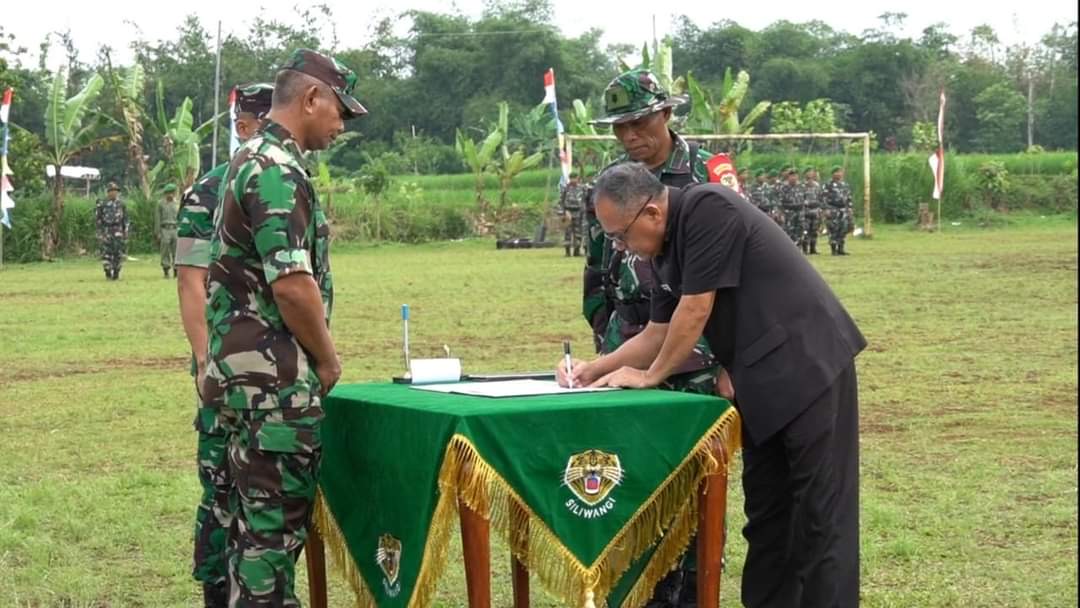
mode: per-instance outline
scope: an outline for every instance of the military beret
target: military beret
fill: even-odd
[[[332,57],[307,49],[297,49],[280,68],[280,70],[291,70],[306,74],[328,85],[335,93],[347,111],[349,119],[368,113],[366,109],[353,95],[357,82],[357,76],[353,71]]]
[[[831,173],[836,173],[844,170],[841,166],[837,165],[832,167]]]
[[[174,183],[170,183],[165,185],[162,189],[163,193],[169,193],[177,191],[177,187]]]
[[[816,172],[816,168],[811,166],[808,166],[803,169],[803,173],[805,174],[813,172]]]

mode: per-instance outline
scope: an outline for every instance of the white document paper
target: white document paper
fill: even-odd
[[[574,394],[620,390],[616,388],[569,388],[561,387],[555,380],[540,380],[526,379],[518,380],[487,382],[469,382],[412,386],[413,389],[435,392],[459,394],[492,398],[535,396],[561,394]]]

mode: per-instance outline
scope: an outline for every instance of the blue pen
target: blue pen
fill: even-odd
[[[407,372],[411,370],[410,354],[409,349],[409,322],[410,312],[408,303],[401,306],[401,313],[403,324],[403,350],[405,366]]]

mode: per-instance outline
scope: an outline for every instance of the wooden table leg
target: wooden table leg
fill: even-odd
[[[726,457],[720,451],[722,446],[716,446],[715,452],[719,461],[723,464],[718,472],[704,479],[699,490],[699,522],[697,552],[697,596],[699,608],[718,608],[721,583],[723,554],[725,541],[725,527],[727,488],[728,477],[726,465]]]
[[[514,608],[529,608],[530,602],[529,573],[526,567],[516,556],[514,551],[527,556],[528,548],[529,529],[527,520],[521,512],[521,508],[511,499],[510,508],[517,513],[511,520],[526,522],[511,531],[512,547],[511,557],[513,602]]]
[[[469,608],[491,608],[490,544],[490,523],[459,499],[459,511],[467,587],[468,602]]]
[[[321,537],[314,527],[309,526],[309,535],[304,547],[307,567],[311,608],[327,608],[328,604],[324,545]]]

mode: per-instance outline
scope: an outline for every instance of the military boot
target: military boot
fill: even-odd
[[[809,246],[810,249],[809,254],[812,255],[818,255],[818,252],[816,248],[816,241],[812,241]]]
[[[842,242],[838,244],[837,249],[837,255],[845,256],[850,254],[845,251],[843,242]]]
[[[830,242],[830,246],[831,254],[833,256],[837,255],[837,244],[833,242]]]
[[[227,584],[217,584],[203,583],[204,608],[228,608],[228,604],[229,596]]]
[[[169,277],[169,269],[165,267],[163,267],[163,273],[164,277],[162,278],[168,279]]]

